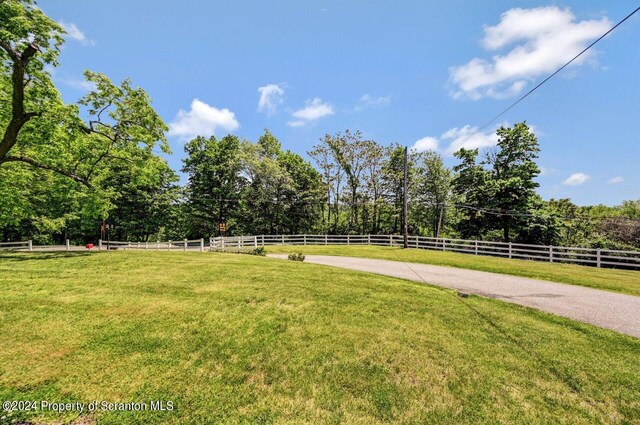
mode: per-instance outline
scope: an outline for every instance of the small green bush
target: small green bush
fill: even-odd
[[[252,255],[262,256],[266,256],[266,251],[264,246],[259,247],[255,248],[249,252]]]
[[[305,255],[302,253],[293,253],[288,255],[288,259],[294,261],[304,261],[305,259]]]

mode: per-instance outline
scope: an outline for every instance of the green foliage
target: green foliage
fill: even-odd
[[[539,186],[535,179],[540,171],[535,162],[539,149],[536,137],[525,123],[518,123],[511,128],[501,127],[497,130],[498,142],[495,151],[490,152],[482,162],[477,163],[478,150],[461,149],[454,154],[462,162],[453,168],[457,174],[453,182],[454,191],[470,209],[463,214],[463,218],[458,224],[458,231],[465,237],[480,237],[493,231],[500,230],[504,241],[516,240],[526,242],[534,242],[526,236],[536,234],[525,229],[530,220],[525,218],[535,207],[539,199],[535,189]]]
[[[288,260],[295,261],[300,261],[300,262],[304,261],[306,257],[305,256],[303,253],[299,252],[300,253],[290,253],[288,256]]]
[[[219,234],[218,223],[226,223],[227,231],[233,234],[235,219],[239,211],[240,195],[247,180],[241,175],[242,165],[241,145],[240,141],[236,136],[228,135],[219,140],[214,135],[207,139],[200,136],[192,140],[185,145],[185,150],[187,154],[182,171],[188,174],[188,182],[186,187],[187,209],[190,225],[188,236],[199,237],[209,237]]]
[[[0,4],[0,160],[0,191],[3,201],[0,207],[0,231],[4,238],[31,238],[43,241],[51,240],[97,238],[100,220],[107,218],[131,187],[120,188],[123,171],[133,181],[138,178],[147,179],[161,169],[167,170],[167,165],[161,166],[152,150],[158,146],[164,153],[170,153],[165,134],[167,127],[151,105],[151,100],[144,90],[136,87],[128,79],[117,85],[101,74],[86,70],[85,79],[96,87],[74,105],[65,105],[52,81],[47,67],[55,67],[64,33],[57,23],[48,17],[30,0],[2,0]]]
[[[309,232],[313,230],[318,220],[322,195],[322,185],[320,175],[310,164],[297,154],[282,150],[279,142],[267,129],[257,143],[241,141],[234,136],[227,136],[219,141],[213,137],[207,140],[199,137],[188,143],[185,149],[188,155],[183,170],[190,175],[187,190],[188,215],[192,224],[191,233],[196,237],[203,234],[208,235],[218,233],[218,223],[227,223],[227,234],[271,234]]]
[[[411,188],[413,204],[412,215],[416,223],[424,223],[432,236],[438,235],[438,229],[445,226],[447,222],[447,215],[448,205],[452,199],[452,175],[451,170],[444,165],[442,157],[438,153],[431,151],[427,151],[417,155],[417,163]]]
[[[253,248],[255,249],[251,250],[252,255],[262,256],[266,256],[266,250],[264,246],[260,246],[262,247]]]

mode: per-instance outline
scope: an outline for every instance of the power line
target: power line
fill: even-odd
[[[481,131],[496,121],[501,117],[508,112],[553,77],[577,59],[597,43],[613,31],[632,16],[640,10],[640,7],[638,7],[606,32],[567,62],[522,96],[501,112],[462,140],[455,143],[447,149],[446,153],[451,154],[455,152],[467,142]]]
[[[472,210],[492,215],[503,216],[537,218],[555,218],[565,220],[624,220],[630,222],[635,222],[640,221],[640,219],[636,219],[622,216],[594,216],[596,217],[578,215],[569,217],[567,216],[562,216],[551,213],[544,215],[539,215],[528,212],[513,210],[495,209],[478,207],[466,204],[436,203],[423,202],[419,204],[423,206],[440,207],[449,207]],[[263,200],[257,201],[273,204],[284,204],[289,203],[301,205],[348,205],[347,203],[322,201],[316,200],[288,199],[270,200]],[[227,203],[242,203],[245,201],[239,198],[235,199],[200,197],[186,197],[185,201],[188,202],[193,200],[200,201]],[[363,200],[357,203],[363,206],[375,203],[374,201],[368,200]],[[391,203],[384,203],[387,205],[394,205]]]

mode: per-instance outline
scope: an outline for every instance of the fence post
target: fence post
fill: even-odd
[[[242,235],[241,235],[238,240],[238,247],[239,249],[244,248],[244,240]]]
[[[282,238],[282,245],[286,244],[285,243],[285,237],[283,233]]]
[[[203,252],[204,252],[204,238],[201,238],[200,241],[200,251]]]
[[[600,268],[601,268],[601,250],[599,247],[596,252],[597,252],[597,267]]]
[[[479,241],[475,240],[475,255],[478,255],[478,242]]]
[[[66,239],[66,251],[69,252],[70,250],[70,240],[68,239]]]
[[[148,242],[149,241],[145,242],[145,251],[148,250]]]
[[[307,243],[307,236],[305,233],[303,236],[303,245],[306,245]]]
[[[347,245],[350,245],[350,235],[347,235]]]
[[[33,244],[32,240],[29,240],[28,242],[28,246],[29,252],[32,252],[33,250]]]
[[[221,236],[221,247],[223,251],[225,248],[225,237],[223,236]]]
[[[325,238],[324,239],[325,245],[328,245],[328,236],[329,235],[325,234]]]
[[[140,247],[140,242],[138,242],[137,244],[137,248],[139,251]]]
[[[187,248],[187,240],[185,237],[183,244],[184,244],[183,247],[183,251],[186,252]]]
[[[171,250],[172,241],[170,239],[168,242],[168,251],[172,251]]]
[[[415,248],[418,249],[419,247],[418,235],[416,235],[415,238]]]
[[[371,243],[371,236],[369,233],[367,236],[367,244],[370,245]]]
[[[98,242],[98,250],[101,251],[102,247],[102,239],[99,239]]]
[[[156,244],[156,248],[159,252],[160,248],[160,241],[158,240]]]
[[[509,242],[508,251],[508,258],[512,259],[512,244],[513,243]]]
[[[444,237],[442,240],[443,251],[446,251],[446,241]]]
[[[552,264],[554,261],[553,250],[553,246],[550,246],[549,249],[549,259]]]
[[[393,235],[391,234],[389,235],[389,239],[390,247],[394,246],[393,245]]]
[[[257,248],[258,246],[258,236],[254,236],[254,248]]]

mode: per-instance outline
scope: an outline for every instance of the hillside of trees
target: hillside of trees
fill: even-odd
[[[222,137],[197,137],[186,144],[182,171],[189,179],[185,186],[178,185],[179,176],[158,153],[171,153],[165,135],[168,128],[154,109],[147,93],[127,79],[118,85],[100,73],[86,71],[85,78],[96,88],[73,105],[64,103],[51,77],[50,69],[55,68],[65,32],[30,1],[7,0],[0,4],[0,241],[33,240],[37,244],[58,243],[70,238],[75,243],[93,242],[103,236],[107,224],[111,240],[145,241],[208,237],[220,234],[220,224],[224,222],[226,235],[319,233],[342,234],[384,234],[401,232],[404,164],[404,148],[397,144],[385,145],[364,138],[358,130],[325,135],[308,154],[309,160],[297,153],[283,150],[277,138],[267,130],[256,142],[229,135]],[[604,206],[578,207],[568,199],[543,200],[537,193],[539,143],[525,122],[498,129],[498,146],[483,152],[461,149],[456,153],[457,165],[448,169],[439,153],[431,151],[409,153],[409,228],[410,234],[531,243],[628,249],[640,248],[640,200],[631,200],[615,207]]]

